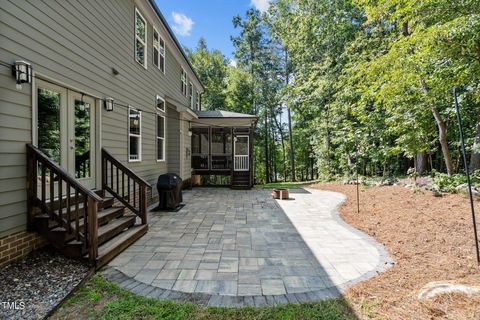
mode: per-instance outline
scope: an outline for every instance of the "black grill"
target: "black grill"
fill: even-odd
[[[157,188],[159,196],[159,204],[158,208],[162,210],[173,210],[180,206],[180,204],[183,200],[182,193],[182,179],[177,174],[173,173],[167,173],[159,176],[157,183]]]

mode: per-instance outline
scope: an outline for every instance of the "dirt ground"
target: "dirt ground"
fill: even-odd
[[[395,261],[395,265],[387,271],[353,287],[346,292],[345,296],[355,310],[362,318],[415,319],[480,319],[480,294],[472,298],[462,294],[445,294],[426,301],[418,301],[417,296],[420,289],[426,284],[432,281],[453,280],[459,283],[480,286],[480,268],[476,262],[471,215],[467,196],[447,194],[442,197],[436,197],[429,191],[415,192],[402,186],[387,186],[367,188],[360,187],[360,214],[357,214],[356,195],[356,185],[321,184],[314,187],[322,189],[336,191],[346,194],[348,199],[341,208],[341,215],[345,221],[372,236],[379,242],[383,244]],[[475,206],[480,219],[480,201],[476,201]]]

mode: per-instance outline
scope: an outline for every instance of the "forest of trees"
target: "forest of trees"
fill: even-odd
[[[194,50],[187,50],[191,60],[206,88],[203,100],[203,108],[229,110],[257,115],[259,119],[255,139],[255,174],[257,183],[285,180],[305,180],[319,177],[329,179],[352,175],[356,162],[363,176],[385,176],[405,175],[410,167],[420,175],[435,171],[451,175],[464,171],[451,89],[457,85],[470,168],[480,169],[480,6],[478,0],[451,1],[447,0],[349,0],[329,1],[307,0],[273,0],[267,13],[251,9],[242,17],[233,17],[233,23],[240,33],[232,39],[235,49],[235,65],[231,64],[220,51],[210,49],[202,38]],[[358,161],[354,154],[358,145]]]

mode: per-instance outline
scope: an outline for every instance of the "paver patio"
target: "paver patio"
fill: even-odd
[[[272,200],[269,190],[234,191],[229,189],[209,188],[197,188],[184,193],[185,207],[178,212],[150,212],[149,232],[112,261],[104,271],[106,276],[133,292],[164,299],[189,300],[211,305],[239,306],[244,305],[258,305],[322,299],[339,296],[344,289],[387,268],[391,261],[383,247],[368,236],[345,223],[338,215],[337,208],[345,198],[342,194],[312,189],[291,190],[291,200]]]

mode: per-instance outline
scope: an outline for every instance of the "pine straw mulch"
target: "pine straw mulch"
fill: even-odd
[[[391,256],[395,261],[395,265],[388,270],[347,290],[345,296],[357,313],[364,318],[415,319],[480,319],[480,294],[473,298],[462,294],[445,294],[426,301],[417,301],[417,294],[422,287],[432,281],[452,280],[461,283],[480,286],[480,269],[476,262],[471,215],[467,197],[455,194],[446,194],[441,197],[436,197],[429,191],[415,192],[402,186],[386,186],[367,188],[360,187],[360,214],[357,214],[356,195],[356,186],[336,184],[318,184],[314,188],[341,192],[348,197],[341,209],[341,216],[346,222],[367,233],[384,245]],[[475,206],[480,219],[480,201],[476,201]]]

